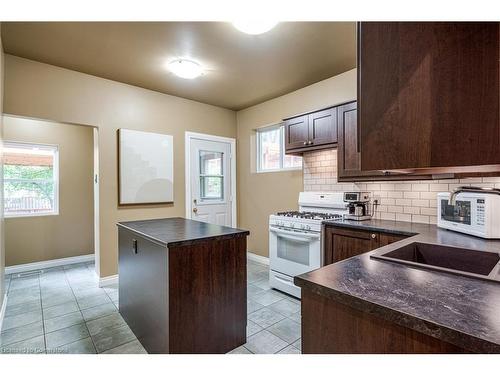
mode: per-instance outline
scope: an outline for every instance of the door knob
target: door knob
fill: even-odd
[[[192,211],[195,213],[197,213],[198,210],[195,206],[195,209],[194,207]]]

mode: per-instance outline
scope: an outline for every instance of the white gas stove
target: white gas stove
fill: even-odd
[[[322,220],[342,220],[344,214],[348,213],[342,192],[301,192],[299,196],[299,211],[280,212],[269,217],[270,286],[300,298],[300,289],[292,283],[294,276],[319,268],[323,265],[321,239]]]

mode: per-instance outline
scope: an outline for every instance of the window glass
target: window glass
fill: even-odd
[[[205,175],[223,175],[222,169],[223,165],[223,153],[219,152],[207,151],[200,151],[200,174]]]
[[[285,169],[292,168],[301,168],[302,166],[302,157],[293,155],[285,155],[284,160],[284,167]]]
[[[212,199],[223,200],[223,177],[205,176],[200,176],[200,198],[203,200]]]
[[[275,171],[290,169],[300,169],[302,166],[302,156],[285,155],[284,149],[284,126],[273,126],[269,128],[259,129],[257,132],[257,168],[258,172]]]
[[[223,171],[223,152],[206,151],[200,150],[199,155],[200,163],[200,198],[203,200],[222,200],[224,196]]]
[[[279,127],[275,129],[260,132],[260,169],[264,171],[267,170],[280,169],[281,147],[281,132]]]
[[[57,172],[57,147],[53,146],[6,142],[4,146],[4,211],[6,216],[32,216],[57,213],[58,209],[58,204],[57,183],[58,179]]]

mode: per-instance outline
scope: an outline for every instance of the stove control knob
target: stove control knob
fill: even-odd
[[[300,227],[302,229],[304,229],[305,227],[302,223]]]
[[[305,229],[309,230],[312,228],[308,225],[306,225]]]
[[[292,228],[294,228],[295,224],[293,223],[291,223],[290,226]]]

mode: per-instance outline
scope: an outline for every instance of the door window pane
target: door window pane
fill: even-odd
[[[223,158],[224,153],[220,152],[199,150],[200,174],[200,200],[223,200],[224,196]]]
[[[30,144],[10,142],[6,142],[4,148],[4,167],[3,171],[4,179],[4,210],[7,217],[16,216],[35,216],[41,214],[57,213],[58,202],[57,185],[58,178],[57,173],[57,146],[51,146]]]
[[[223,200],[223,176],[200,176],[200,198],[203,200]]]
[[[203,175],[219,175],[219,176],[223,175],[223,153],[219,152],[205,151],[200,151],[200,174]]]

